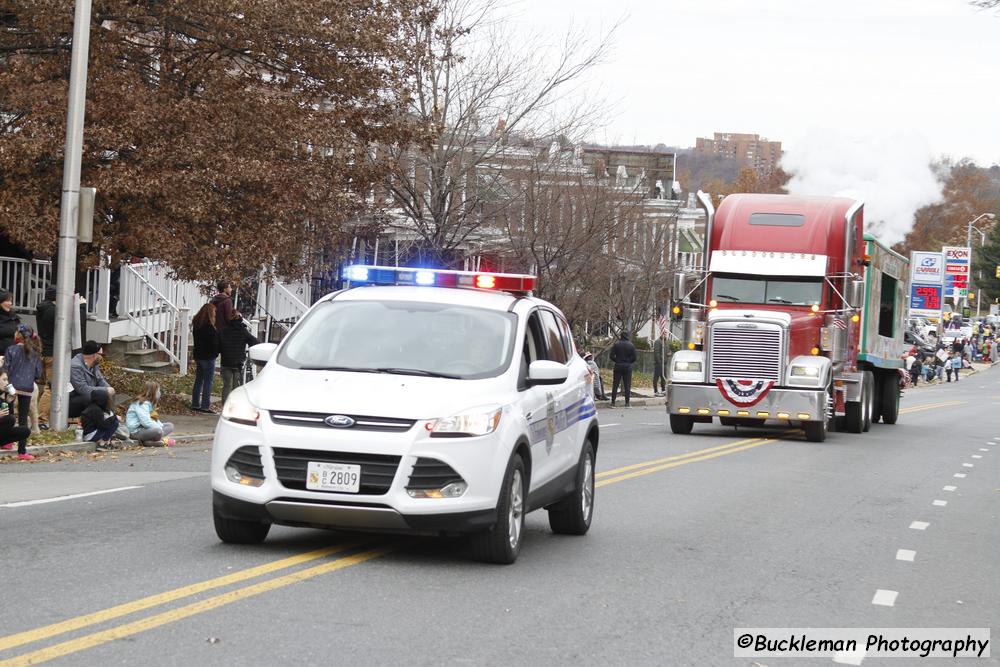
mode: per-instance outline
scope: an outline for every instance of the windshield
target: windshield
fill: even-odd
[[[499,375],[508,367],[512,355],[517,316],[513,314],[463,306],[432,303],[369,301],[334,301],[322,303],[302,321],[283,346],[277,362],[283,366],[302,369],[384,373],[465,379],[477,379]]]
[[[823,281],[818,278],[801,278],[783,277],[769,278],[714,275],[712,279],[712,298],[719,302],[730,302],[762,304],[804,305],[809,306],[820,303],[822,297]]]

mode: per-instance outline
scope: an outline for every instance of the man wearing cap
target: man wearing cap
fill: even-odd
[[[70,418],[79,417],[83,410],[93,402],[96,394],[101,393],[107,396],[109,405],[113,405],[115,390],[110,386],[100,370],[99,361],[103,354],[102,345],[92,340],[88,340],[83,344],[81,352],[73,357],[70,366],[70,381],[72,388],[69,398],[68,414]]]

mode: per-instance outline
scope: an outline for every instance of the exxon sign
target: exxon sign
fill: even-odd
[[[914,251],[911,255],[911,283],[938,285],[942,284],[944,272],[944,262],[942,253],[938,252]]]

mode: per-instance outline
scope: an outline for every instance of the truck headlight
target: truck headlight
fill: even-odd
[[[818,366],[792,366],[790,374],[795,377],[818,378],[820,369]]]
[[[447,417],[439,419],[427,425],[431,437],[455,437],[478,436],[486,435],[495,431],[501,420],[503,409],[497,406],[475,408]]]
[[[678,372],[702,372],[702,363],[698,361],[678,361],[674,363],[674,370]]]
[[[237,387],[230,393],[225,404],[221,415],[222,419],[236,423],[252,426],[257,426],[260,415],[256,407],[251,403],[244,387]]]

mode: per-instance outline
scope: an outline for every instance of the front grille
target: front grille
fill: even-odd
[[[234,467],[242,476],[259,479],[264,479],[263,469],[260,451],[257,446],[243,446],[236,450],[229,458],[226,465]]]
[[[714,382],[718,378],[765,379],[780,381],[782,354],[782,339],[780,330],[760,328],[734,328],[730,322],[728,326],[716,324],[711,331],[711,361],[710,380]]]
[[[273,448],[273,457],[278,478],[282,485],[289,489],[306,490],[306,475],[309,462],[326,462],[357,465],[361,466],[360,494],[377,495],[385,494],[391,485],[400,461],[400,456],[282,448]]]
[[[447,464],[435,459],[420,457],[415,463],[406,488],[410,490],[421,490],[440,489],[452,482],[464,481],[462,477],[452,468]]]
[[[339,427],[338,430],[356,430],[390,432],[403,432],[415,425],[415,420],[374,416],[344,415],[354,420],[354,424],[349,427]],[[273,423],[289,426],[299,426],[325,428],[338,428],[327,425],[324,420],[329,416],[338,415],[342,413],[323,413],[280,411],[270,411],[270,417]]]

